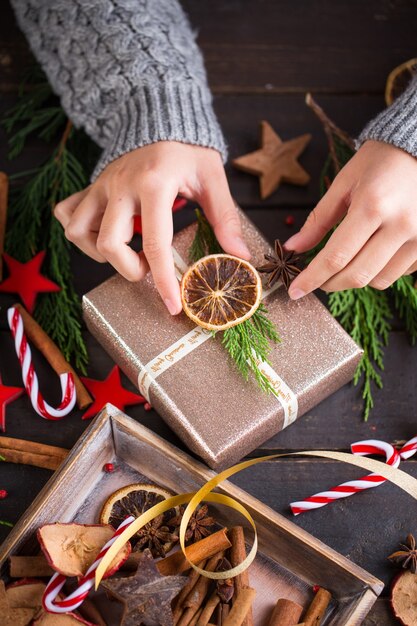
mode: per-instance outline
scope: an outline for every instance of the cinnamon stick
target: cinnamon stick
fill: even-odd
[[[302,613],[304,609],[301,605],[288,599],[281,598],[277,602],[273,610],[268,626],[297,626]]]
[[[196,583],[186,598],[183,603],[183,610],[175,626],[188,626],[202,606],[206,598],[207,593],[211,583],[211,579],[205,576],[200,575]],[[215,571],[217,566],[217,565],[223,556],[223,551],[210,558],[207,563],[205,569],[208,571]]]
[[[3,279],[3,260],[4,244],[6,228],[7,217],[8,199],[8,177],[5,172],[0,172],[0,281],[4,280]]]
[[[199,541],[192,544],[186,548],[186,553],[189,560],[194,563],[198,562],[211,557],[221,551],[230,548],[231,544],[226,534],[226,529],[222,529]],[[163,575],[172,575],[179,574],[191,568],[189,563],[181,551],[178,551],[163,559],[157,563],[158,570]],[[134,554],[130,556],[127,562],[128,564]]]
[[[58,375],[65,373],[71,372],[73,376],[77,395],[77,404],[80,409],[84,409],[93,402],[92,398],[76,372],[66,359],[58,347],[42,328],[26,310],[21,304],[18,303],[13,305],[21,314],[26,335],[34,346],[41,352],[52,368]]]
[[[321,623],[327,608],[332,598],[331,594],[325,588],[320,588],[317,592],[304,617],[304,622],[305,626],[320,626]]]
[[[196,626],[207,626],[208,623],[216,608],[220,604],[220,599],[215,589],[211,595],[204,607],[196,624]]]
[[[230,556],[230,560],[232,567],[235,567],[241,563],[246,557],[246,549],[244,531],[242,526],[235,526],[230,529],[228,535],[231,542]],[[239,591],[250,586],[249,575],[247,568],[246,570],[234,578],[235,594],[232,603],[236,602]],[[250,608],[241,626],[254,626],[252,609]]]
[[[232,607],[229,614],[224,622],[224,626],[241,626],[244,622],[246,616],[251,608],[256,592],[254,589],[248,587],[240,590]]]
[[[6,462],[19,463],[49,469],[56,470],[67,456],[69,451],[63,448],[58,447],[25,440],[6,437],[0,437],[0,455],[4,458]]]
[[[199,572],[193,569],[192,569],[188,576],[188,581],[179,594],[176,599],[173,614],[174,623],[176,623],[180,617],[183,610],[183,605],[184,601],[188,595],[195,586],[200,576]],[[201,569],[205,568],[206,561],[203,561],[197,564]]]

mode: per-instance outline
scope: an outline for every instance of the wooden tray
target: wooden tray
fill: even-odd
[[[60,468],[52,477],[0,548],[0,564],[2,576],[7,577],[7,559],[12,554],[34,554],[39,552],[35,534],[38,527],[46,523],[58,521],[65,522],[74,520],[85,523],[95,523],[103,500],[118,487],[135,482],[152,481],[178,493],[196,490],[216,473],[111,406],[107,405],[81,437]],[[227,480],[218,490],[237,499],[248,509],[255,520],[259,536],[259,552],[250,569],[251,586],[257,589],[254,612],[256,626],[266,626],[271,609],[279,597],[290,598],[306,606],[312,598],[312,586],[317,584],[330,590],[335,598],[323,623],[327,626],[353,626],[360,625],[383,588],[383,583]],[[219,522],[229,526],[243,522],[238,514],[230,509],[219,509],[215,511]],[[103,465],[108,462],[117,463],[117,471],[110,474],[102,472]],[[116,619],[108,626],[117,626]]]

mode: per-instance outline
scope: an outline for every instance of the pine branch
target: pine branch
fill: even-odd
[[[56,203],[86,186],[86,177],[83,167],[67,147],[74,129],[69,121],[60,141],[50,158],[26,181],[18,180],[11,194],[9,212],[9,226],[6,239],[6,250],[13,256],[23,262],[28,260],[39,250],[47,250],[45,269],[48,276],[60,285],[61,289],[58,293],[43,294],[38,298],[35,313],[37,321],[58,345],[68,360],[74,360],[76,367],[84,373],[87,360],[87,353],[81,330],[81,306],[73,285],[73,278],[70,263],[70,246],[64,235],[63,229],[53,216],[52,212]]]
[[[405,322],[405,327],[412,345],[415,345],[417,338],[417,291],[414,285],[414,278],[411,276],[403,276],[392,285],[392,289],[394,296],[394,305],[399,316]]]
[[[194,263],[206,255],[213,254],[222,253],[223,251],[215,236],[213,229],[205,217],[199,209],[196,209],[197,223],[197,227],[195,235],[189,251],[189,257],[191,262]]]
[[[269,363],[268,358],[270,351],[270,342],[280,343],[280,337],[273,322],[267,316],[267,310],[262,302],[252,317],[245,321],[224,331],[222,339],[222,344],[227,351],[245,380],[248,380],[249,374],[252,371],[259,386],[264,392],[275,392],[269,380],[259,368],[258,361],[264,361]],[[204,256],[223,252],[215,236],[213,229],[201,211],[197,209],[197,229],[189,251],[190,262],[196,262]]]

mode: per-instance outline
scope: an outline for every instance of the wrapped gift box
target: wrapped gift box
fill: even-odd
[[[202,331],[183,314],[172,318],[159,297],[150,274],[138,284],[129,282],[117,274],[83,297],[84,315],[88,328],[135,385],[143,390],[144,377],[151,382],[148,390],[151,404],[188,447],[203,459],[211,467],[217,469],[232,464],[253,450],[351,379],[362,353],[360,349],[313,294],[293,303],[282,285],[263,300],[277,327],[283,342],[272,346],[270,363],[279,380],[274,380],[278,395],[263,393],[257,386],[253,376],[246,382],[242,377],[217,338],[209,337],[202,343],[198,342]],[[242,213],[244,237],[252,253],[252,261],[255,266],[262,264],[264,254],[271,250],[269,244],[248,218]],[[194,236],[195,224],[175,234],[173,245],[180,258],[188,263],[188,251]]]

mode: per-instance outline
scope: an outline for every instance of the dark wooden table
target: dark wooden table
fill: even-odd
[[[255,222],[270,238],[287,236],[296,231],[318,199],[318,176],[327,152],[322,128],[304,103],[304,93],[309,90],[338,124],[354,135],[384,106],[383,94],[386,77],[393,67],[417,54],[414,29],[417,23],[417,2],[413,0],[319,0],[315,2],[280,0],[184,0],[184,5],[198,31],[215,97],[215,105],[233,157],[258,147],[258,122],[266,118],[285,140],[309,131],[314,138],[300,161],[313,177],[306,188],[283,186],[266,201],[260,202],[256,178],[228,169],[233,194]],[[416,434],[416,384],[417,358],[400,327],[392,333],[386,355],[383,391],[377,394],[375,408],[367,424],[362,421],[360,393],[350,384],[309,412],[286,431],[269,440],[253,454],[321,448],[347,451],[352,441],[373,437],[393,443],[406,440]],[[409,532],[416,532],[416,504],[393,485],[388,485],[297,518],[296,523],[389,584],[395,572],[385,558]],[[362,474],[351,467],[324,460],[293,459],[267,462],[236,478],[236,482],[285,516],[291,517],[287,503]],[[76,411],[62,422],[46,422],[34,414],[24,396],[7,408],[7,435],[68,447],[72,446],[87,425]],[[21,75],[31,61],[27,45],[17,28],[10,6],[3,2],[0,24],[0,89],[2,110],[14,102]],[[0,465],[0,486],[11,494],[0,504],[1,518],[16,522],[51,475],[49,471],[18,465]],[[19,370],[5,322],[5,309],[13,298],[0,297],[0,368],[5,384],[20,384]],[[74,274],[80,295],[113,273],[110,267],[100,266],[74,251]],[[45,147],[37,141],[31,142],[18,162],[7,163],[4,134],[0,136],[0,169],[11,172],[35,165],[45,155]],[[102,348],[87,334],[90,359],[89,376],[103,379],[113,364]],[[148,413],[141,406],[129,409],[128,414],[176,444],[181,445],[155,412]],[[381,626],[395,623],[389,612],[387,600],[381,599],[364,623]],[[57,399],[57,380],[38,357],[42,388],[51,402]],[[191,209],[176,215],[176,229],[192,220]],[[417,460],[409,460],[402,468],[417,477]],[[292,229],[284,224],[289,213],[296,219]],[[8,529],[0,526],[0,537],[5,538]]]

